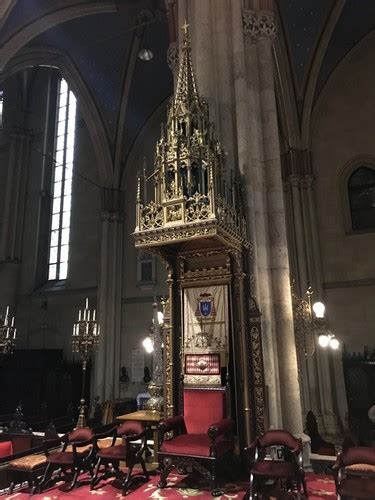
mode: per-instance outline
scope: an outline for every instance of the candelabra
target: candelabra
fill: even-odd
[[[11,353],[15,345],[16,335],[17,330],[14,324],[15,319],[14,315],[10,321],[9,312],[9,306],[7,306],[5,316],[0,315],[0,353],[5,354]]]
[[[82,362],[82,382],[81,397],[79,409],[79,415],[77,425],[77,427],[84,427],[86,423],[85,418],[85,387],[87,364],[91,354],[96,351],[99,343],[100,331],[100,326],[96,320],[96,310],[90,311],[88,304],[88,298],[86,298],[85,307],[83,311],[79,310],[78,319],[73,325],[72,344],[73,353],[77,353],[80,355]]]

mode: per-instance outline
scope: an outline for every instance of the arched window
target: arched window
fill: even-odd
[[[373,168],[362,166],[353,172],[348,181],[348,190],[350,205],[352,224],[352,228],[355,230],[360,230],[375,229],[375,167]]]
[[[66,81],[62,79],[59,86],[57,104],[57,119],[54,158],[54,167],[52,193],[52,209],[50,234],[48,270],[48,280],[62,280],[67,279],[69,254],[70,228],[71,196],[73,165],[76,119],[76,99],[72,91],[69,89]]]
[[[144,288],[146,289],[155,286],[155,256],[152,254],[143,251],[139,251],[137,257],[137,286],[140,288]]]

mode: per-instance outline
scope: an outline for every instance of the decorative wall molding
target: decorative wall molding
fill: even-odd
[[[250,37],[253,41],[257,41],[261,38],[269,38],[273,40],[277,37],[277,26],[274,14],[268,11],[258,11],[258,12],[246,9],[243,9],[242,14],[244,35]]]
[[[365,279],[351,280],[347,280],[332,282],[324,282],[323,284],[323,288],[326,289],[349,288],[354,287],[371,286],[375,286],[375,278],[363,278]]]

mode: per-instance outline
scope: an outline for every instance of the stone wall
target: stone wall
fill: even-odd
[[[98,271],[100,206],[99,188],[81,177],[87,177],[95,183],[99,183],[93,151],[85,123],[81,120],[78,106],[73,181],[69,266],[68,280],[59,287],[40,279],[46,265],[40,258],[40,252],[48,247],[48,224],[43,226],[42,216],[48,205],[52,164],[50,157],[52,146],[48,145],[46,159],[43,148],[49,75],[55,82],[57,77],[56,71],[44,68],[26,70],[29,96],[26,113],[21,113],[22,101],[16,97],[22,87],[22,74],[14,75],[4,82],[6,97],[4,108],[4,124],[0,168],[0,179],[6,178],[9,164],[9,147],[13,131],[27,133],[30,138],[29,153],[22,163],[20,173],[25,189],[15,189],[11,196],[19,195],[24,198],[19,201],[15,227],[10,228],[16,235],[20,250],[9,257],[10,249],[6,248],[0,267],[0,299],[1,311],[8,303],[15,317],[18,335],[17,348],[63,348],[66,357],[71,358],[71,336],[72,324],[80,307],[84,305],[84,298],[88,296],[93,307],[96,302],[96,295]],[[52,112],[49,125],[53,127],[54,116]],[[1,193],[6,191],[7,185],[1,184]],[[1,218],[7,216],[2,205]],[[43,168],[47,181],[43,183]],[[14,214],[15,208],[12,204],[10,212]],[[9,239],[3,237],[2,245]]]
[[[132,358],[132,349],[143,349],[142,341],[148,333],[151,323],[153,311],[152,306],[154,293],[158,298],[166,293],[164,264],[156,257],[155,261],[155,284],[137,285],[137,256],[138,252],[135,248],[132,233],[135,227],[135,214],[136,180],[137,172],[142,172],[145,163],[148,176],[153,172],[154,149],[156,142],[160,137],[160,124],[166,120],[166,103],[162,103],[158,109],[154,112],[135,141],[128,158],[122,183],[125,194],[124,239],[124,254],[123,277],[121,355],[121,365],[127,367],[130,378],[132,379],[131,364]],[[126,396],[134,396],[139,392],[147,388],[144,384],[135,383],[131,379]],[[151,357],[145,354],[144,363],[150,367]]]
[[[351,230],[350,214],[346,183],[350,173],[363,162],[375,164],[375,146],[373,130],[375,103],[375,76],[372,70],[372,63],[375,53],[375,37],[370,37],[348,56],[340,65],[321,95],[315,112],[312,135],[313,172],[316,179],[316,193],[317,221],[322,258],[323,278],[328,316],[330,327],[341,341],[346,344],[349,350],[361,351],[364,345],[375,347],[373,328],[375,321],[374,297],[375,291],[375,262],[373,257],[375,250],[375,232],[356,233]]]
[[[375,315],[374,301],[375,291],[375,262],[373,257],[375,250],[375,232],[352,232],[347,187],[347,181],[352,171],[363,163],[375,165],[375,144],[373,134],[373,129],[375,102],[375,76],[372,69],[375,52],[375,38],[371,36],[358,45],[341,63],[322,92],[315,110],[312,132],[312,150],[313,174],[316,179],[315,190],[316,195],[317,221],[322,263],[323,284],[329,327],[341,342],[351,351],[363,351],[364,344],[375,349],[374,333]],[[333,387],[337,395],[338,412],[344,424],[347,409],[340,350],[333,354],[333,361],[331,368],[335,374]]]

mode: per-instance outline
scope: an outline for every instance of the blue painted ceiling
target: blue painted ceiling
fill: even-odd
[[[97,105],[105,123],[112,149],[115,142],[122,91],[126,74],[130,48],[135,32],[137,10],[123,9],[116,13],[98,14],[72,20],[52,28],[32,40],[29,46],[51,46],[63,51],[69,56],[79,71]],[[143,35],[142,46],[151,48],[155,57],[149,63],[137,59],[134,77],[132,81],[126,123],[126,147],[127,151],[146,120],[162,101],[172,93],[173,87],[172,73],[166,62],[166,55],[169,42],[168,27],[165,20],[156,15],[146,27]],[[55,64],[58,68],[58,59]]]
[[[333,0],[278,0],[278,7],[284,30],[286,40],[292,62],[292,67],[295,79],[295,84],[302,89],[306,73],[309,69],[309,65],[311,61],[323,27],[332,8],[333,4]]]

